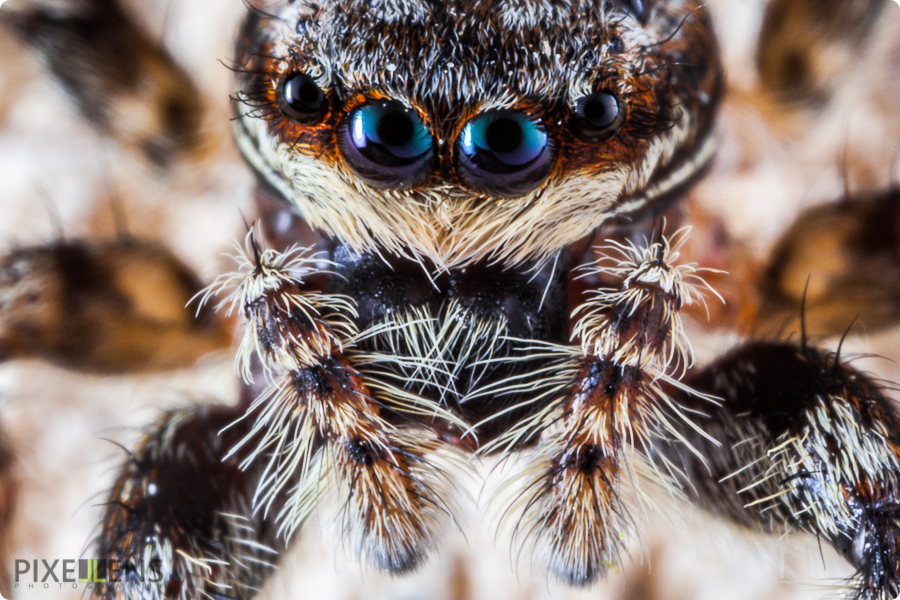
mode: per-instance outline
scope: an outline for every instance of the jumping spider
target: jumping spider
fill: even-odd
[[[230,316],[246,321],[235,363],[242,385],[235,404],[199,404],[169,410],[130,451],[102,508],[101,526],[89,553],[107,560],[116,584],[93,587],[101,598],[252,598],[321,507],[331,507],[342,538],[366,565],[402,576],[421,568],[465,509],[459,488],[481,462],[495,461],[502,517],[515,548],[565,586],[588,586],[622,564],[638,520],[664,497],[690,501],[745,528],[767,532],[806,531],[832,546],[858,570],[846,593],[856,599],[890,599],[900,594],[900,412],[879,383],[810,340],[810,331],[833,334],[849,328],[848,303],[872,326],[888,326],[898,317],[900,210],[896,188],[801,220],[763,268],[740,258],[740,250],[707,232],[688,234],[683,199],[707,172],[717,148],[715,125],[725,85],[709,9],[695,0],[447,1],[398,0],[282,1],[250,6],[237,37],[231,119],[237,146],[255,174],[258,218],[237,248],[238,269],[202,289],[190,270],[163,249],[131,238],[102,243],[66,239],[11,250],[0,266],[3,357],[37,356],[88,373],[164,370],[224,344]],[[206,108],[196,85],[114,0],[11,0],[2,19],[64,85],[91,124],[170,175],[183,159],[210,166]],[[763,42],[763,82],[814,113],[839,95],[841,80],[833,70],[805,68],[796,51]],[[768,327],[800,315],[794,338],[748,342],[698,368],[686,329],[703,329],[693,318],[711,310],[717,325]],[[885,2],[854,2],[822,22],[847,26],[811,39],[860,51],[872,46]],[[724,265],[748,275],[748,282],[733,283],[704,259],[731,252]],[[762,31],[778,35],[776,1]],[[16,480],[6,468],[3,489],[11,499]],[[837,251],[803,254],[818,241]],[[796,270],[808,279],[798,295]],[[733,308],[750,299],[756,311]],[[700,265],[680,258],[692,250]]]

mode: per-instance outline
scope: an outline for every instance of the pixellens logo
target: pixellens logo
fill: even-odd
[[[13,588],[25,590],[34,589],[77,588],[81,586],[93,587],[95,585],[122,585],[126,580],[129,586],[142,585],[153,587],[162,582],[161,561],[157,558],[141,562],[137,567],[133,561],[120,561],[108,559],[35,559],[31,560],[15,559]]]

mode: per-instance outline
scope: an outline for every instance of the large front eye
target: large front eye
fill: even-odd
[[[340,136],[340,146],[349,167],[358,175],[373,185],[381,187],[407,187],[414,184],[429,172],[434,152],[432,136],[418,114],[396,101],[369,103],[353,111],[349,116]]]
[[[623,122],[623,113],[620,109],[617,99],[611,94],[601,91],[593,93],[582,98],[577,103],[575,109],[576,118],[575,127],[579,136],[588,141],[595,142],[604,141],[613,137],[619,130]]]
[[[533,190],[550,172],[553,162],[553,150],[546,132],[538,122],[521,113],[507,110],[495,110],[480,115],[468,122],[463,128],[458,143],[459,160],[458,167],[462,176],[474,186],[496,196],[518,196]]]
[[[323,116],[327,109],[327,100],[324,93],[309,75],[298,71],[287,76],[280,84],[279,106],[283,114],[298,123],[309,124],[316,122]]]

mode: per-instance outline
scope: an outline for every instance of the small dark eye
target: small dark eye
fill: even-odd
[[[648,9],[648,0],[616,0],[620,7],[628,13],[638,18],[642,23],[646,20]]]
[[[369,103],[355,110],[349,116],[340,136],[341,149],[350,169],[373,185],[387,187],[407,187],[414,184],[430,170],[433,153],[433,140],[428,129],[416,112],[395,101]]]
[[[630,8],[630,12],[634,15],[640,18],[645,15],[645,8],[643,0],[631,0],[626,3]]]
[[[327,108],[327,100],[324,93],[309,75],[297,72],[290,75],[283,80],[280,90],[280,107],[285,116],[299,123],[307,124],[316,122],[323,116]]]
[[[604,92],[596,92],[580,99],[577,103],[575,109],[576,116],[575,125],[579,136],[588,141],[594,142],[607,140],[614,136],[622,126],[623,117],[617,99],[611,94]]]
[[[457,145],[459,154],[458,167],[462,176],[471,184],[489,193],[500,196],[517,196],[531,191],[548,175],[553,163],[553,150],[548,135],[540,123],[521,113],[507,110],[495,110],[477,116],[464,126]]]
[[[624,43],[621,37],[617,36],[612,36],[609,41],[608,47],[611,54],[622,54],[624,51]]]

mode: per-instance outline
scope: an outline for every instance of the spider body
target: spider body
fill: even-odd
[[[308,271],[286,285],[285,261],[254,248],[255,264],[233,301],[255,325],[245,346],[261,349],[265,371],[277,373],[270,399],[279,411],[254,403],[267,429],[291,429],[295,421],[279,412],[310,401],[296,377],[329,396],[336,382],[355,397],[346,401],[372,417],[333,429],[334,416],[309,416],[319,447],[303,435],[265,434],[253,457],[274,446],[285,455],[269,459],[274,482],[259,484],[269,502],[283,491],[290,468],[329,460],[336,480],[349,482],[348,504],[368,505],[370,491],[356,488],[356,468],[378,481],[394,480],[396,496],[363,508],[348,509],[347,523],[363,553],[388,570],[405,571],[418,563],[434,535],[431,523],[397,523],[396,511],[454,511],[415,473],[431,471],[429,455],[439,448],[420,443],[417,436],[458,439],[467,447],[511,451],[532,443],[563,408],[568,387],[560,349],[569,337],[568,313],[593,310],[578,291],[568,294],[572,268],[593,261],[593,250],[583,240],[608,221],[657,210],[702,171],[711,152],[711,127],[721,85],[717,49],[702,8],[688,1],[649,6],[614,3],[521,4],[516,2],[288,4],[250,15],[239,42],[235,132],[241,150],[266,184],[280,194],[323,239],[324,259],[334,267],[322,297],[312,292],[302,315],[276,306],[301,305]],[[534,519],[579,519],[579,524],[545,549],[556,576],[580,585],[594,581],[617,550],[613,525],[591,526],[619,512],[621,432],[630,437],[626,414],[634,414],[640,439],[645,425],[633,398],[593,398],[593,386],[631,388],[638,397],[666,367],[650,375],[640,356],[667,352],[673,322],[640,311],[637,303],[601,354],[584,356],[591,384],[579,393],[619,416],[594,433],[583,423],[566,432],[594,458],[560,468],[586,478],[575,497],[603,489],[604,508],[538,513]],[[301,480],[281,514],[288,533],[305,520],[309,482]],[[676,289],[658,290],[651,280],[646,290],[655,308],[691,302]],[[573,460],[559,448],[557,457],[535,456],[535,470]],[[559,382],[559,392],[538,393],[541,376]],[[547,495],[567,484],[548,474]],[[360,365],[380,362],[384,372],[366,372]],[[580,335],[593,340],[596,332],[585,326]],[[354,332],[345,340],[335,327]],[[644,336],[642,326],[660,331]]]
[[[834,546],[859,572],[847,594],[860,600],[881,600],[897,593],[897,410],[877,382],[808,344],[750,343],[696,373],[682,313],[715,294],[702,278],[713,273],[679,259],[688,246],[687,231],[664,226],[660,214],[681,215],[679,200],[707,170],[715,148],[714,125],[724,85],[719,50],[706,7],[692,0],[523,2],[519,1],[288,1],[252,7],[238,34],[232,107],[234,139],[254,173],[261,227],[253,226],[237,253],[238,270],[218,278],[198,300],[246,322],[235,365],[244,384],[233,406],[176,408],[160,417],[121,468],[106,502],[94,551],[111,561],[119,584],[94,588],[95,598],[252,598],[320,507],[333,506],[340,537],[363,562],[392,575],[408,575],[438,553],[445,530],[460,523],[459,481],[482,459],[519,461],[499,486],[513,492],[501,510],[512,531],[512,546],[565,586],[589,586],[620,565],[643,509],[656,504],[655,485],[746,526],[768,532],[803,529]],[[201,118],[191,82],[112,0],[57,5],[16,1],[9,21],[70,91],[93,126],[136,148],[160,168],[200,153]],[[99,364],[89,353],[32,352],[86,371],[133,370],[126,359]],[[69,281],[73,270],[43,261],[40,247],[11,254],[37,256],[26,285]],[[768,276],[788,290],[794,282],[778,268],[804,259],[786,242]],[[158,336],[127,336],[116,326],[104,335],[128,353]],[[883,2],[853,21],[853,44],[861,44]],[[895,212],[887,202],[858,210],[872,223]],[[124,265],[106,268],[108,279],[147,268]],[[184,275],[172,294],[194,293],[193,279]],[[103,254],[126,253],[122,240],[105,245]],[[116,309],[135,319],[128,293]],[[18,312],[1,313],[0,325],[17,324]],[[55,321],[46,317],[36,330],[51,334]],[[135,77],[123,64],[150,65]]]

